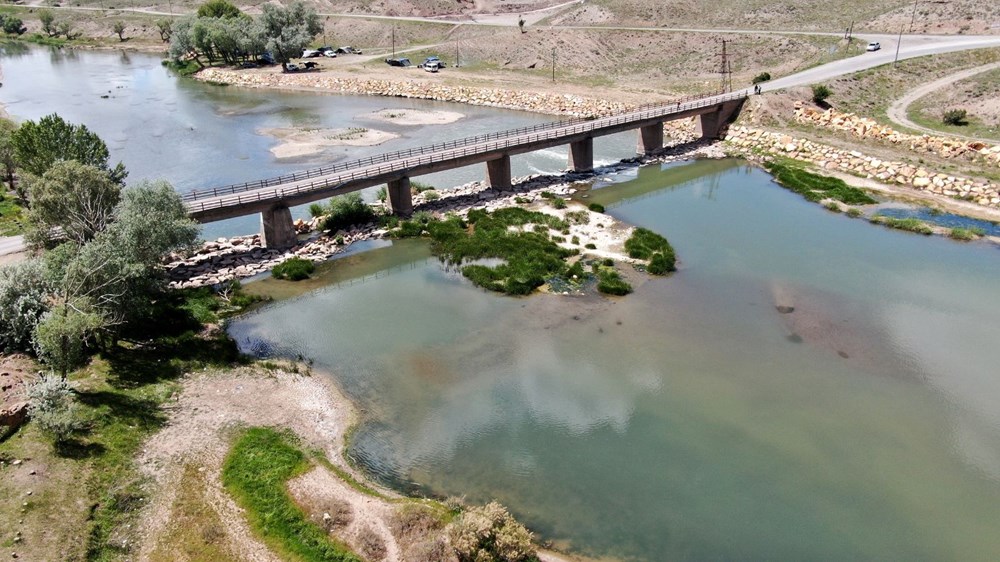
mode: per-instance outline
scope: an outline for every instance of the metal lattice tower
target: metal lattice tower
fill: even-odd
[[[720,92],[724,93],[732,91],[732,73],[729,55],[727,50],[727,46],[730,40],[722,39],[721,42],[722,46],[720,54],[720,75],[721,81],[720,88]]]

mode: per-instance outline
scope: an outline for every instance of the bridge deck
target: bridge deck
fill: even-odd
[[[748,92],[741,91],[668,104],[641,108],[631,112],[590,120],[580,119],[547,123],[541,125],[453,141],[447,143],[392,153],[261,181],[192,192],[183,196],[191,217],[204,223],[269,210],[278,205],[295,206],[393,181],[496,159],[506,155],[518,154],[570,143],[682,118],[716,112],[724,103],[745,99]]]

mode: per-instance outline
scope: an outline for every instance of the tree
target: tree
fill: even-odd
[[[967,117],[968,117],[967,110],[963,109],[953,109],[945,112],[942,119],[944,124],[958,126],[964,126],[968,124]]]
[[[30,351],[32,347],[32,340],[35,328],[42,317],[49,309],[48,298],[52,286],[46,275],[46,268],[39,260],[32,259],[0,268],[0,351],[7,353],[18,351]]]
[[[237,7],[226,0],[210,0],[199,7],[196,14],[200,18],[234,18],[243,14]]]
[[[100,314],[94,311],[87,299],[77,299],[57,305],[44,316],[36,327],[34,339],[38,357],[63,378],[71,371],[83,365],[87,356],[85,350],[90,340],[104,324]]]
[[[822,85],[817,84],[812,86],[812,99],[816,104],[823,105],[828,97],[832,95],[832,91],[829,87]]]
[[[2,27],[3,32],[7,34],[12,34],[21,35],[26,32],[27,28],[23,25],[23,21],[21,19],[5,14],[0,14],[0,27]]]
[[[51,10],[43,9],[38,12],[38,16],[41,23],[42,32],[43,31],[49,36],[55,36],[57,32],[56,28],[54,24],[55,20],[55,15]]]
[[[166,43],[171,42],[172,30],[172,20],[166,18],[155,21],[162,41]]]
[[[52,229],[59,227],[64,237],[79,244],[87,243],[108,226],[121,196],[121,186],[111,180],[107,171],[71,160],[56,162],[43,176],[29,176],[24,180],[27,185],[29,208],[29,230],[26,237],[31,244],[37,247],[43,247],[50,241]]]
[[[525,23],[526,23],[522,16],[519,16],[518,25],[520,30],[522,34],[526,33],[525,28]]]
[[[113,23],[113,32],[117,34],[121,43],[125,40],[124,34],[126,30],[126,26],[124,22],[119,20]]]
[[[16,124],[8,119],[0,118],[0,169],[4,175],[3,180],[7,182],[10,190],[15,192],[15,176],[16,160],[15,151],[12,139],[12,135],[17,128]]]
[[[55,162],[63,160],[73,160],[108,171],[113,182],[122,184],[127,174],[123,164],[119,163],[113,169],[108,166],[109,152],[104,142],[84,125],[69,124],[55,113],[40,119],[37,123],[29,120],[23,123],[12,135],[16,158],[20,169],[37,176],[42,176]]]
[[[204,66],[199,59],[193,36],[193,29],[196,18],[190,17],[184,17],[173,24],[169,52],[171,57],[178,61],[185,57],[191,56],[199,66]]]
[[[769,72],[762,72],[754,77],[752,80],[752,84],[759,84],[771,80],[771,76]]]
[[[267,48],[273,55],[276,61],[282,64],[283,69],[287,69],[287,63],[304,49],[322,29],[318,16],[313,8],[307,6],[299,0],[295,0],[287,8],[268,3],[263,5],[263,13],[260,19],[264,29],[264,35],[267,39]]]

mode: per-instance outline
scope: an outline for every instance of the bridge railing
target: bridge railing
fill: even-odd
[[[332,185],[334,192],[341,185],[356,180],[403,171],[417,166],[517,147],[542,141],[567,137],[624,124],[647,120],[747,97],[743,91],[665,105],[658,104],[649,109],[590,120],[576,120],[564,123],[559,128],[539,127],[518,136],[470,144],[456,144],[450,147],[427,153],[414,152],[412,156],[402,157],[385,162],[378,159],[365,159],[358,162],[372,162],[366,166],[348,168],[322,175],[322,179],[314,179],[316,175],[308,176],[300,175],[278,187],[268,190],[262,188],[218,194],[202,200],[188,199],[186,203],[189,212],[200,212],[263,201],[276,201],[321,189],[328,190]]]

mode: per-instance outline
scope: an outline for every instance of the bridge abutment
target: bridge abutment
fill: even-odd
[[[575,172],[587,172],[593,170],[593,138],[592,137],[570,143],[569,158],[568,167]]]
[[[730,123],[738,116],[743,104],[745,100],[743,98],[735,100],[721,103],[716,111],[699,115],[698,128],[701,138],[706,139],[720,139],[724,137]]]
[[[655,124],[639,128],[637,148],[637,154],[649,155],[663,148],[664,140],[664,131],[662,121]]]
[[[284,249],[296,245],[297,238],[289,207],[283,205],[279,205],[271,209],[261,212],[261,233],[264,248]]]
[[[512,179],[510,159],[510,155],[504,154],[499,158],[487,161],[487,167],[488,181],[491,189],[502,191],[510,190],[512,187]]]
[[[391,212],[395,215],[405,217],[411,216],[413,212],[413,208],[411,188],[411,182],[409,177],[404,177],[398,180],[388,182],[387,189]]]

